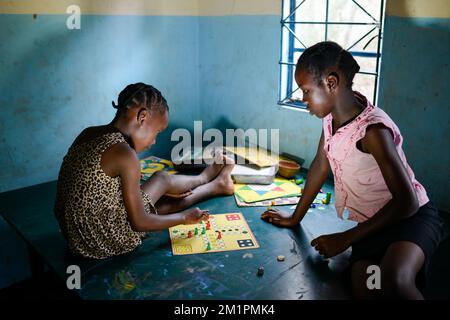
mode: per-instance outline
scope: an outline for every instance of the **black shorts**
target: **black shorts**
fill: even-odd
[[[414,243],[420,247],[424,253],[425,257],[424,265],[420,271],[416,280],[419,289],[423,289],[426,283],[426,277],[431,259],[438,246],[443,234],[443,221],[433,203],[430,201],[421,207],[414,215],[391,226],[381,232],[353,244],[350,259],[350,263],[352,264],[359,260],[370,260],[379,265],[389,245],[395,242],[402,241],[409,241]]]

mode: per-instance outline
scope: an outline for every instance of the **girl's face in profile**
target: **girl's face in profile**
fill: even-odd
[[[143,151],[151,147],[156,141],[157,135],[168,127],[168,113],[166,110],[163,115],[159,111],[155,110],[151,112],[147,109],[143,109],[139,112],[145,112],[145,114],[139,114],[139,120],[138,128],[135,133],[132,137],[134,148],[138,153]]]
[[[310,114],[317,116],[319,118],[323,118],[331,112],[333,108],[334,103],[331,95],[323,81],[319,84],[314,76],[307,72],[299,69],[297,69],[295,75],[295,79],[297,84],[302,92],[303,96],[302,102],[306,104],[308,111],[309,109]]]

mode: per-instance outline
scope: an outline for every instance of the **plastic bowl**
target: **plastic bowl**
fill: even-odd
[[[280,160],[279,163],[279,168],[278,173],[282,176],[286,178],[290,178],[294,177],[296,173],[300,170],[300,165],[297,163],[293,161],[287,160]]]

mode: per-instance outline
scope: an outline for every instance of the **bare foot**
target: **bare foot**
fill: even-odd
[[[207,183],[211,181],[219,175],[219,174],[224,168],[226,164],[233,164],[234,166],[234,160],[224,155],[221,151],[217,151],[214,156],[214,163],[210,165],[202,171],[201,175],[205,177],[205,183]]]
[[[223,168],[217,177],[212,181],[213,187],[217,193],[217,194],[222,195],[232,195],[234,192],[234,185],[231,176],[231,172],[234,168],[235,164],[234,160],[225,156],[224,157],[224,162],[225,164]]]
[[[214,162],[214,163],[210,165],[203,170],[201,174],[204,178],[205,180],[204,184],[209,182],[218,176],[218,175],[222,170],[224,168],[224,164],[221,162]]]

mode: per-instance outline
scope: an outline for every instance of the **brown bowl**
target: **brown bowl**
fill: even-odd
[[[279,168],[278,173],[282,176],[286,178],[290,178],[294,177],[296,173],[300,170],[300,165],[297,163],[293,161],[287,160],[280,160],[279,163]]]

